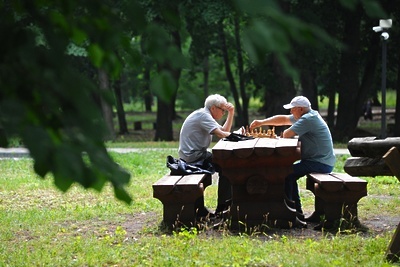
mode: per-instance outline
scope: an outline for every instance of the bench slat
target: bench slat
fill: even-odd
[[[343,187],[343,181],[339,179],[328,174],[316,173],[311,173],[307,175],[312,178],[315,181],[325,190],[329,192],[335,192],[341,190]]]
[[[330,175],[335,177],[343,181],[346,188],[347,188],[352,191],[361,191],[365,190],[368,182],[360,178],[351,176],[345,173],[331,173]]]
[[[198,188],[203,179],[206,174],[194,174],[190,175],[186,175],[181,179],[177,182],[177,186],[178,186],[180,190],[185,191],[189,191]]]
[[[171,175],[167,174],[161,178],[156,182],[152,185],[153,189],[154,195],[165,195],[171,192],[174,188],[177,183],[182,179],[182,175]]]

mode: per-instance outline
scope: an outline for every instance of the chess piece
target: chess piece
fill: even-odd
[[[267,133],[267,137],[270,138],[271,138],[272,133],[271,130],[272,129],[268,129]]]
[[[256,138],[258,137],[258,134],[257,129],[253,129],[253,131],[252,136]]]
[[[277,135],[275,133],[275,125],[272,129],[272,134],[271,138],[277,138]]]
[[[267,135],[265,129],[264,129],[262,134],[262,138],[263,136],[264,138],[268,136]]]

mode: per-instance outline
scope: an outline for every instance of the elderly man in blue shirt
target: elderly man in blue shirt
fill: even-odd
[[[286,177],[285,182],[285,192],[288,199],[294,202],[294,207],[297,211],[298,219],[304,220],[303,212],[298,187],[297,180],[309,173],[317,172],[318,173],[328,173],[332,172],[336,159],[333,148],[333,143],[331,134],[328,126],[319,113],[311,108],[311,103],[305,96],[298,96],[292,99],[290,103],[283,106],[286,109],[290,109],[290,115],[277,115],[261,120],[255,120],[250,124],[250,129],[254,129],[263,125],[280,126],[290,125],[291,126],[282,132],[282,138],[291,138],[298,136],[301,146],[301,160],[293,164],[293,172]],[[307,220],[311,221],[316,218],[310,218]]]

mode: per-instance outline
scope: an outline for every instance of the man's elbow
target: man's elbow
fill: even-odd
[[[292,138],[297,134],[292,131],[290,130],[285,130],[283,133],[282,137],[285,138]]]
[[[220,138],[224,138],[229,136],[230,134],[230,132],[222,132],[218,134],[217,137]]]

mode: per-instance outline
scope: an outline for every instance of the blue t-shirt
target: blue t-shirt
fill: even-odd
[[[329,128],[326,123],[317,111],[313,110],[308,111],[310,112],[304,114],[296,121],[292,114],[291,117],[292,125],[289,129],[293,131],[298,135],[301,142],[301,159],[319,162],[330,166],[334,166],[336,159],[333,148],[332,137]]]
[[[189,115],[186,119],[183,124],[180,132],[179,147],[178,151],[179,157],[189,163],[197,161],[205,158],[208,148],[212,140],[212,136],[211,132],[218,128],[223,128],[212,116],[210,112],[207,108],[200,108]]]

